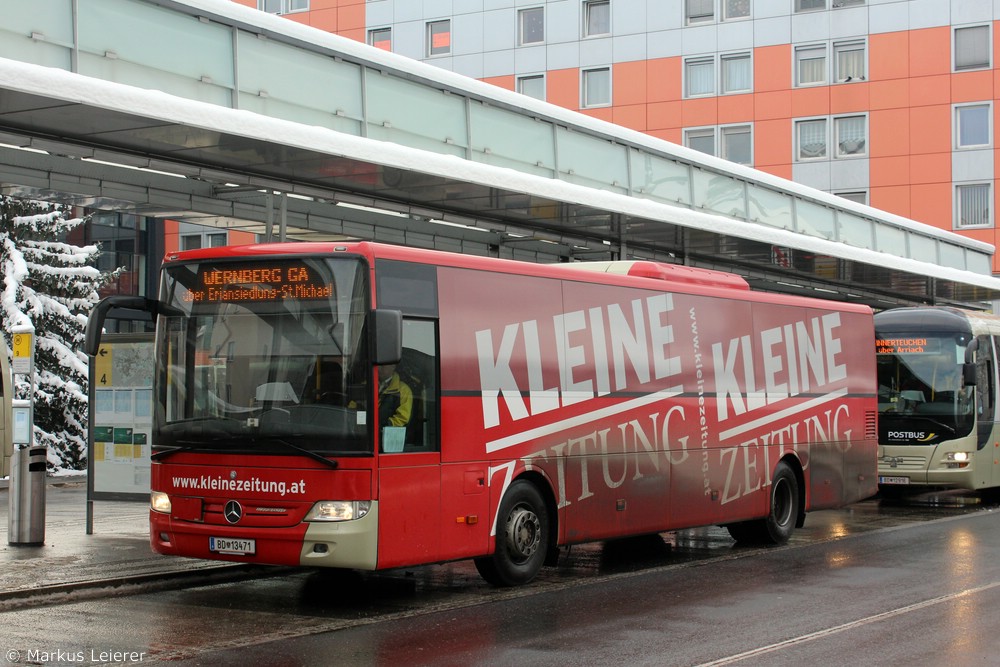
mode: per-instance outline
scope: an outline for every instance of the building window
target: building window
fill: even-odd
[[[685,97],[693,97],[715,94],[715,72],[714,57],[689,58],[685,62]]]
[[[961,28],[956,28],[954,32],[954,67],[955,71],[962,70],[984,68],[990,67],[990,29],[988,25]]]
[[[750,17],[750,0],[723,0],[723,20],[730,20]]]
[[[839,192],[833,192],[835,195],[853,202],[865,205],[868,205],[868,193],[865,191],[843,191]]]
[[[866,50],[864,41],[851,41],[853,42],[834,43],[833,48],[834,78],[835,82],[853,82],[866,80]]]
[[[832,9],[837,9],[852,6],[861,5],[865,4],[866,0],[834,0],[832,4]]]
[[[723,94],[751,92],[752,88],[752,66],[750,53],[725,55],[721,57],[721,90]]]
[[[309,0],[258,0],[258,9],[262,11],[274,14],[284,14],[309,10]]]
[[[526,8],[518,11],[518,41],[519,45],[536,44],[544,42],[544,7]]]
[[[545,100],[545,79],[544,75],[526,75],[518,77],[516,82],[517,92],[540,100]]]
[[[836,147],[836,157],[854,157],[866,155],[866,132],[867,120],[864,115],[839,117],[834,119],[834,127]]]
[[[597,68],[582,71],[582,107],[587,108],[606,106],[611,104],[611,81],[610,68]]]
[[[956,185],[956,228],[961,229],[975,227],[987,227],[992,225],[991,214],[991,185],[986,183]]]
[[[826,83],[826,45],[799,46],[795,48],[795,85],[799,87]]]
[[[695,129],[685,130],[684,137],[685,146],[697,151],[715,156],[715,128],[700,128]]]
[[[392,51],[391,38],[391,28],[384,28],[372,29],[368,31],[368,44],[387,51]]]
[[[822,10],[826,9],[826,0],[795,0],[794,7],[795,12],[801,12],[818,10]]]
[[[752,134],[750,125],[735,125],[721,127],[721,146],[720,157],[736,163],[747,165],[752,164]]]
[[[686,6],[686,20],[688,24],[693,24],[705,22],[710,22],[714,20],[714,8],[715,0],[685,0]]]
[[[610,0],[588,0],[584,2],[584,37],[607,35],[611,33],[610,24]]]
[[[209,248],[222,247],[227,245],[227,232],[204,232],[206,233],[186,234],[180,235],[180,250],[190,250],[204,248]]]
[[[427,56],[432,56],[445,55],[451,53],[451,42],[450,19],[433,21],[427,23]]]
[[[797,160],[809,160],[827,157],[827,119],[815,119],[795,122]]]
[[[968,105],[956,106],[955,111],[955,122],[956,148],[983,148],[991,145],[991,106],[987,104]]]

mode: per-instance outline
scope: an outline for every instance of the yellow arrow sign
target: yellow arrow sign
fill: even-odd
[[[112,352],[113,346],[109,344],[100,346],[94,360],[95,382],[101,386],[110,386],[113,384],[112,373]]]

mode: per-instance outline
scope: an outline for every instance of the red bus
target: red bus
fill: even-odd
[[[737,540],[783,543],[810,510],[841,506],[876,494],[876,393],[872,312],[863,306],[750,291],[743,278],[713,271],[645,262],[543,265],[359,242],[275,244],[181,251],[165,259],[158,300],[116,296],[99,303],[88,326],[88,352],[96,351],[103,319],[111,306],[145,308],[156,314],[156,362],[150,520],[152,548],[159,553],[233,561],[373,570],[472,558],[487,582],[509,586],[532,581],[543,564],[554,564],[562,545],[709,525],[725,525]]]

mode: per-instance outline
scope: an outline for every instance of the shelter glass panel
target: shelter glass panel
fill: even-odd
[[[749,220],[777,228],[794,230],[793,203],[792,198],[785,194],[760,186],[748,184],[748,196]]]
[[[553,128],[551,124],[505,110],[472,102],[471,107],[471,144],[474,160],[490,164],[515,168],[522,171],[552,177],[555,166],[555,145]]]
[[[638,195],[666,202],[690,205],[691,199],[691,168],[687,165],[632,149],[630,156],[633,191]]]
[[[937,263],[938,259],[937,254],[937,241],[932,238],[918,234],[908,234],[909,240],[909,256],[913,259],[924,262]]]
[[[694,206],[739,219],[746,219],[747,211],[744,182],[732,178],[728,176],[705,171],[697,168],[692,168]]]
[[[557,146],[560,176],[563,180],[576,183],[619,192],[625,192],[628,181],[627,147],[559,127],[557,127]]]
[[[835,217],[834,210],[806,200],[798,200],[796,206],[796,222],[798,231],[813,236],[836,241]]]
[[[875,229],[876,245],[875,250],[899,256],[905,256],[906,240],[906,234],[904,230],[893,225],[885,224],[876,224]]]
[[[963,270],[966,268],[965,263],[965,253],[962,247],[946,242],[940,242],[939,249],[940,265]]]
[[[838,212],[837,219],[839,226],[839,240],[844,243],[863,248],[872,249],[874,244],[873,231],[873,223],[871,220],[843,212]]]
[[[464,155],[468,134],[466,114],[466,99],[460,96],[446,95],[443,91],[368,70],[365,86],[367,99],[368,136],[375,139],[397,141],[401,144],[447,154]]]

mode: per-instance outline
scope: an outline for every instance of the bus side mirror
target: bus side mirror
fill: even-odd
[[[963,363],[962,368],[963,386],[974,386],[977,381],[977,374],[976,365],[973,363]]]
[[[965,363],[970,364],[974,363],[975,353],[979,348],[979,338],[974,338],[966,345],[965,354]]]
[[[372,361],[374,365],[398,364],[402,355],[402,312],[397,310],[376,309],[370,312],[370,329],[373,333]]]
[[[143,297],[127,295],[114,295],[102,299],[92,310],[88,318],[85,335],[84,350],[87,355],[95,357],[98,352],[104,324],[108,311],[114,308],[121,308],[156,313],[156,301]]]

